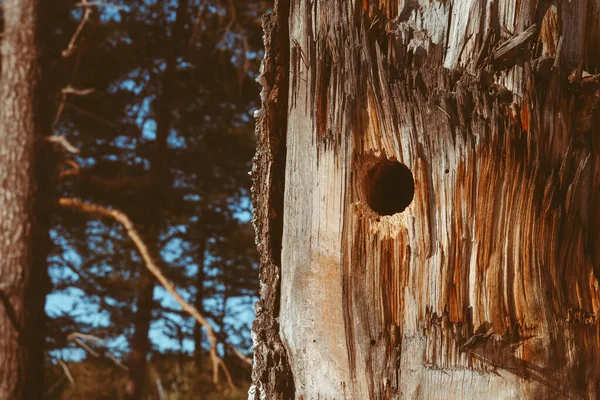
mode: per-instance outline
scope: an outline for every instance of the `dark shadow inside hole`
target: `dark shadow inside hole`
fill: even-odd
[[[368,203],[372,210],[382,215],[392,215],[404,211],[414,198],[414,180],[411,172],[405,165],[395,161],[383,160],[372,168],[368,173],[365,185]]]

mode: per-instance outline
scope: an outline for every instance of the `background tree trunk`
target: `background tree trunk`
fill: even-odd
[[[598,322],[600,261],[600,110],[600,76],[594,74],[600,65],[600,0],[571,2],[487,1],[403,1],[377,0],[319,2],[295,0],[277,3],[273,14],[264,19],[266,53],[261,77],[263,106],[257,121],[258,149],[254,170],[255,224],[261,256],[261,297],[254,326],[255,360],[250,398],[441,398],[597,398],[600,384],[600,326]]]
[[[194,305],[201,313],[205,313],[204,304],[205,295],[204,291],[205,277],[205,262],[207,243],[207,239],[202,229],[200,229],[199,244],[197,255],[198,270],[196,278],[196,292],[194,300]],[[202,346],[204,336],[202,331],[203,327],[199,323],[195,322],[193,330],[194,350],[194,361],[199,369],[202,365],[203,357],[205,352]]]
[[[3,2],[4,28],[1,47],[2,71],[0,77],[0,168],[0,293],[0,359],[2,363],[0,370],[0,399],[41,399],[43,394],[44,337],[44,302],[47,291],[46,258],[48,247],[48,211],[52,201],[46,197],[37,195],[36,179],[48,174],[48,170],[38,167],[39,161],[35,156],[35,144],[50,128],[47,95],[40,84],[42,61],[41,40],[46,39],[48,32],[41,32],[46,25],[41,20],[44,16],[38,1],[32,0],[10,1]],[[45,183],[40,189],[43,193],[48,188]]]
[[[171,109],[174,99],[175,73],[178,51],[177,40],[181,38],[182,29],[187,12],[187,1],[183,0],[178,3],[172,34],[172,48],[168,50],[165,59],[165,71],[161,81],[161,91],[155,107],[156,117],[156,133],[155,146],[151,166],[151,196],[148,205],[149,214],[146,226],[148,242],[155,243],[160,257],[161,229],[164,224],[163,217],[163,208],[167,200],[165,196],[168,185],[168,138],[172,123]],[[143,398],[148,366],[147,359],[151,346],[149,331],[155,305],[154,297],[155,279],[146,268],[141,269],[138,284],[137,306],[134,324],[134,332],[131,343],[130,381],[128,387],[129,399],[136,400]],[[165,26],[168,19],[165,14]]]

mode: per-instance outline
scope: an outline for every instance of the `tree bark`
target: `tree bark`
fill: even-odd
[[[197,252],[198,258],[198,270],[196,280],[196,295],[194,302],[195,307],[202,313],[204,313],[204,299],[205,295],[204,291],[205,275],[204,264],[205,262],[207,239],[202,227],[199,240],[199,247]],[[203,329],[202,325],[196,322],[194,328],[193,334],[194,346],[194,355],[193,355],[197,368],[201,368],[204,352],[202,345],[204,335],[202,329]]]
[[[281,276],[281,246],[283,227],[283,205],[288,96],[289,39],[288,20],[289,7],[288,2],[276,0],[273,13],[263,17],[265,52],[258,81],[262,86],[261,94],[262,108],[259,112],[256,128],[257,140],[257,150],[253,161],[252,180],[253,223],[256,233],[257,248],[260,255],[259,277],[261,282],[259,300],[254,307],[256,315],[253,324],[253,358],[252,385],[249,391],[249,399],[287,399],[294,398],[294,383],[286,350],[279,335],[280,325],[279,319]]]
[[[281,1],[264,23],[266,52],[260,79],[263,105],[257,120],[258,149],[254,169],[255,224],[261,256],[261,297],[254,326],[255,360],[250,398],[499,398],[597,398],[600,391],[600,288],[600,139],[600,75],[593,75],[600,65],[599,1],[561,2],[498,1],[410,1],[376,0],[319,2],[292,0],[289,8]]]
[[[42,67],[42,40],[47,39],[46,32],[42,32],[45,22],[41,6],[37,0],[9,1],[3,3],[4,28],[1,45],[2,69],[0,77],[0,175],[0,359],[2,363],[0,370],[0,399],[42,399],[43,393],[44,338],[44,307],[47,284],[46,258],[48,247],[48,224],[49,198],[36,195],[49,189],[45,183],[38,189],[35,181],[48,173],[38,166],[42,151],[36,151],[36,143],[49,130],[47,94],[43,93],[41,81]]]
[[[130,376],[127,388],[127,394],[129,399],[136,400],[142,399],[144,392],[148,364],[147,357],[151,347],[149,336],[149,328],[151,323],[154,304],[153,294],[154,292],[154,282],[153,278],[146,270],[142,270],[138,281],[139,287],[137,297],[137,307],[134,322],[134,332],[131,341],[131,351],[129,365],[129,370]]]

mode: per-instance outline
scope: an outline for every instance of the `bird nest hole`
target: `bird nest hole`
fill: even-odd
[[[366,202],[372,210],[382,216],[392,215],[403,211],[413,202],[415,186],[413,175],[407,166],[399,162],[385,159],[378,162],[371,168],[367,172],[364,183]]]

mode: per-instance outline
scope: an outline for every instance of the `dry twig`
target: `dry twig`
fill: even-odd
[[[77,89],[73,87],[69,84],[60,91],[64,94],[71,94],[79,96],[84,96],[92,93],[96,90],[94,88],[82,89]]]
[[[94,357],[97,358],[101,357],[100,356],[100,354],[98,353],[89,346],[83,341],[79,338],[76,337],[72,339],[72,340]]]
[[[42,138],[46,142],[60,145],[64,150],[70,153],[76,154],[80,154],[80,150],[71,144],[64,136],[53,135],[49,136],[46,136]]]
[[[103,123],[111,127],[111,128],[115,128],[116,124],[96,114],[81,108],[73,104],[68,102],[64,102],[64,105],[71,108],[76,111],[91,118]]]
[[[102,343],[107,342],[103,339],[93,335],[76,332],[71,332],[67,337],[68,340],[71,340],[80,345],[85,350],[93,356],[97,358],[101,357],[101,354],[98,353],[90,348],[82,339],[87,339]],[[108,351],[105,348],[104,352],[104,356],[105,355],[114,362],[117,366],[126,371],[129,371],[129,368],[122,363],[121,361]]]
[[[88,21],[92,13],[92,8],[89,7],[89,4],[86,0],[81,3],[85,9],[83,17],[74,34],[68,44],[66,49],[62,51],[61,55],[65,58],[69,57],[73,54],[76,44],[77,40],[81,33],[84,27]]]
[[[125,8],[124,7],[114,4],[107,3],[99,1],[90,1],[92,2],[86,1],[82,1],[84,2],[76,3],[75,6],[78,7],[98,7],[115,8],[119,10],[123,10]]]
[[[98,342],[105,343],[105,340],[99,337],[90,334],[86,334],[78,332],[71,332],[67,337],[68,340],[73,340],[77,338],[83,339],[87,339],[92,340]]]
[[[76,46],[78,40],[84,27],[88,22],[93,11],[91,7],[92,6],[100,4],[99,2],[89,2],[85,0],[75,5],[85,7],[85,10],[82,19],[68,44],[66,49],[62,51],[61,55],[65,58],[69,57],[74,53]],[[62,98],[57,110],[53,123],[54,127],[58,122],[63,112],[69,94],[80,95],[87,95],[94,91],[94,89],[86,89],[82,90],[73,88],[69,83],[62,91]],[[81,51],[76,60],[73,72],[74,76],[79,66],[81,55]]]
[[[61,164],[61,168],[63,166],[68,166],[69,168],[61,170],[58,174],[58,178],[60,179],[64,178],[68,176],[76,176],[80,174],[81,169],[78,163],[73,160],[66,160]]]

